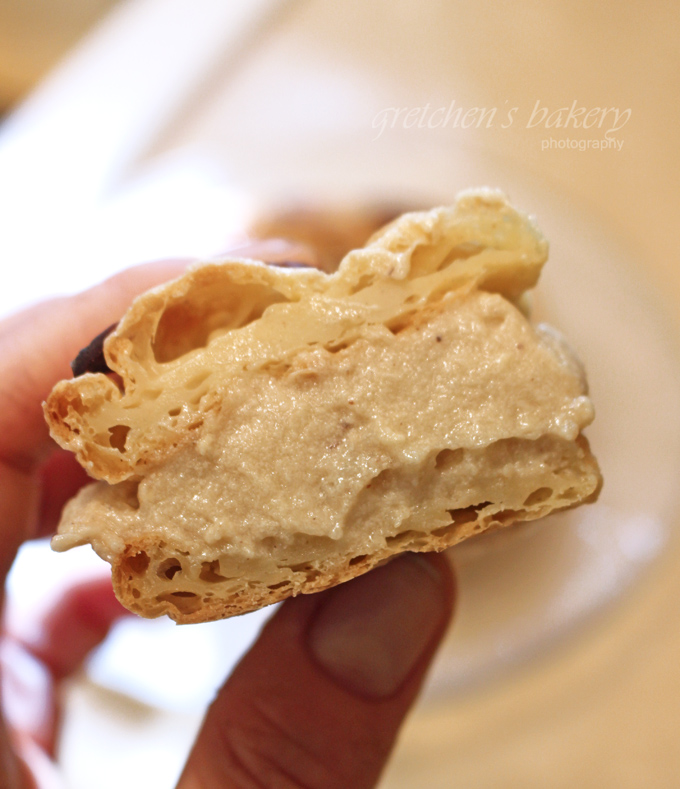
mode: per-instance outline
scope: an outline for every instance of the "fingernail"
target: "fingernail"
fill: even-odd
[[[406,554],[384,566],[332,590],[316,615],[308,634],[308,647],[319,666],[338,683],[351,692],[371,697],[384,698],[395,694],[418,666],[424,653],[433,648],[435,640],[442,635],[450,610],[450,585],[444,574],[443,562],[435,564],[416,554]]]

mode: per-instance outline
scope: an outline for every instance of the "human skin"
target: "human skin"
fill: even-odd
[[[278,609],[211,705],[178,784],[178,789],[211,789],[218,787],[375,787],[402,722],[416,698],[437,646],[446,630],[453,608],[455,592],[450,567],[443,557],[407,555],[333,590],[289,600]],[[54,532],[62,506],[88,479],[70,454],[57,449],[49,437],[40,405],[56,381],[70,376],[69,361],[104,328],[119,319],[134,296],[181,273],[189,261],[176,259],[132,268],[83,293],[35,305],[0,322],[0,571],[3,582],[23,541]],[[55,754],[60,714],[57,691],[60,681],[78,669],[89,652],[105,637],[111,624],[125,613],[114,597],[108,580],[82,583],[65,591],[46,615],[38,635],[29,644],[5,629],[1,661],[5,721],[0,729],[0,789],[49,789],[60,786]],[[311,263],[310,251],[273,240],[230,250],[231,254],[274,261],[295,259]],[[40,669],[32,686],[22,686],[20,665],[23,660]],[[36,709],[29,726],[16,710]]]

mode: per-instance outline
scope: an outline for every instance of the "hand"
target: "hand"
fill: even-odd
[[[455,590],[448,562],[441,556],[405,555],[368,574],[326,592],[288,600],[279,609],[212,703],[179,782],[178,789],[214,789],[218,787],[357,788],[375,786],[400,726],[414,700],[451,615]],[[135,295],[182,272],[187,261],[172,261],[133,268],[79,295],[43,302],[0,322],[0,580],[4,580],[22,541],[54,531],[62,505],[88,480],[71,455],[53,447],[39,406],[57,380],[70,376],[69,360],[101,330],[118,319]],[[0,787],[49,789],[59,785],[53,750],[60,716],[54,687],[81,664],[87,653],[103,639],[111,623],[123,613],[106,582],[87,583],[69,591],[44,620],[41,637],[31,643],[19,643],[11,633],[4,633],[2,653],[5,721],[0,730]],[[309,260],[309,252],[280,242],[263,242],[231,252],[269,260]],[[22,697],[22,677],[16,668],[30,662],[34,680]]]

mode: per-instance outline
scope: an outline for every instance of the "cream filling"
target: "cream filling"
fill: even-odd
[[[517,308],[501,296],[480,291],[446,293],[440,307],[423,320],[395,333],[381,323],[365,328],[363,336],[335,352],[320,346],[298,352],[288,363],[272,368],[241,369],[211,388],[211,405],[204,403],[193,436],[162,464],[149,468],[140,482],[95,483],[68,506],[53,545],[58,551],[88,542],[109,562],[145,534],[181,547],[197,560],[230,555],[235,561],[265,558],[293,541],[312,546],[318,541],[340,548],[348,543],[368,545],[382,527],[373,520],[357,542],[356,509],[373,482],[394,471],[417,480],[421,470],[444,450],[479,450],[506,439],[537,440],[546,435],[572,442],[594,416],[579,365],[553,333],[536,332]],[[395,534],[416,504],[412,503],[386,515],[384,528]],[[459,507],[477,503],[479,483],[470,479],[465,490],[456,491]],[[195,415],[195,407],[185,403],[175,418],[189,422]]]

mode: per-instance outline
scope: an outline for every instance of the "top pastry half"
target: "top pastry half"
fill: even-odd
[[[252,371],[284,370],[300,352],[321,348],[335,352],[378,330],[395,334],[448,299],[459,298],[476,290],[499,294],[521,307],[523,294],[535,285],[547,256],[547,243],[530,218],[516,211],[499,191],[478,190],[461,193],[453,206],[405,214],[376,233],[363,248],[349,252],[333,274],[312,268],[275,266],[244,258],[228,258],[192,265],[182,277],[139,296],[102,345],[108,372],[89,372],[57,384],[43,406],[53,438],[63,447],[72,451],[91,476],[114,483],[144,475],[200,433],[203,412],[219,407],[220,395],[232,379]],[[572,424],[563,424],[563,432],[574,435],[593,418],[589,399],[583,397]],[[581,379],[577,362],[553,339],[547,340]]]

